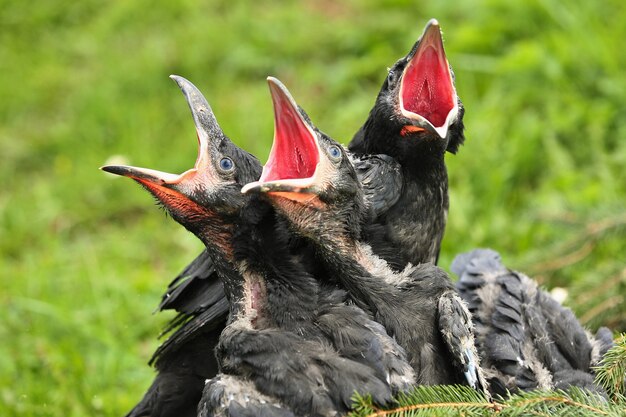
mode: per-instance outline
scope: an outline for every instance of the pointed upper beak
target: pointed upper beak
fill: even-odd
[[[445,54],[443,45],[443,41],[441,33],[441,29],[438,20],[433,18],[428,21],[418,42],[417,48],[413,49],[413,56],[409,58],[412,59],[421,49],[422,51],[428,47],[433,47],[437,53],[440,58],[445,58]]]
[[[176,75],[171,75],[170,78],[175,81],[183,93],[186,99],[194,120],[199,144],[198,155],[194,168],[199,169],[204,168],[210,161],[210,142],[224,137],[223,131],[219,125],[210,105],[206,99],[196,86],[186,79]]]

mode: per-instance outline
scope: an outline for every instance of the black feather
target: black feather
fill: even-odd
[[[492,369],[491,385],[503,396],[502,386],[511,391],[537,389],[565,389],[571,386],[590,389],[604,396],[604,390],[593,383],[594,377],[592,366],[612,343],[606,332],[598,332],[598,339],[594,339],[580,324],[572,312],[562,306],[528,277],[505,268],[497,251],[478,249],[455,257],[451,268],[459,277],[457,288],[460,294],[468,303],[476,324],[477,346],[485,366]],[[594,354],[593,345],[598,346]]]

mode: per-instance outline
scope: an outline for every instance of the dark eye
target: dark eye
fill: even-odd
[[[394,84],[396,77],[395,71],[390,69],[388,73],[388,77],[387,78],[388,84]]]
[[[332,159],[339,160],[341,157],[341,151],[338,146],[333,145],[329,147],[328,152],[328,153]]]
[[[231,159],[227,157],[223,157],[219,162],[219,167],[222,171],[227,172],[231,172],[234,168],[234,164],[232,160]]]

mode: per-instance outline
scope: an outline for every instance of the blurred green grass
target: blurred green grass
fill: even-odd
[[[381,1],[230,2],[222,0],[199,2],[188,0],[158,4],[144,0],[29,3],[0,1],[0,174],[6,183],[0,195],[0,280],[0,416],[120,416],[139,400],[153,375],[145,363],[158,343],[156,337],[168,314],[150,315],[167,283],[202,247],[195,239],[156,209],[147,193],[128,180],[112,178],[96,169],[116,154],[130,163],[178,173],[190,167],[195,159],[194,127],[182,96],[168,74],[187,76],[206,94],[224,130],[241,146],[266,160],[274,124],[264,78],[271,74],[283,80],[320,128],[346,143],[367,115],[388,67],[410,49],[429,17],[437,17],[443,27],[449,59],[456,72],[458,91],[466,106],[467,142],[458,155],[449,157],[452,205],[440,264],[447,267],[456,253],[480,246],[499,250],[508,265],[531,274],[548,287],[567,287],[567,302],[592,329],[603,324],[626,331],[626,140],[626,53],[622,44],[626,34],[626,6],[619,0],[606,0],[601,8],[593,2],[548,0],[515,3],[498,0],[439,2]]]

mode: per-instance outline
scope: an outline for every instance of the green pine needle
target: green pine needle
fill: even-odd
[[[608,351],[596,369],[596,383],[604,387],[609,395],[614,401],[623,402],[626,391],[626,332],[616,339],[615,346]]]
[[[610,402],[604,398],[577,388],[572,388],[567,391],[535,391],[518,393],[505,400],[494,402],[490,402],[480,393],[468,387],[462,386],[421,386],[408,393],[400,394],[392,408],[386,409],[379,408],[372,404],[371,397],[355,396],[354,410],[349,416],[354,417],[381,417],[462,416],[466,417],[495,415],[508,417],[541,416],[578,416],[582,417],[597,416],[622,417],[626,416],[626,409],[623,403],[614,401]]]

